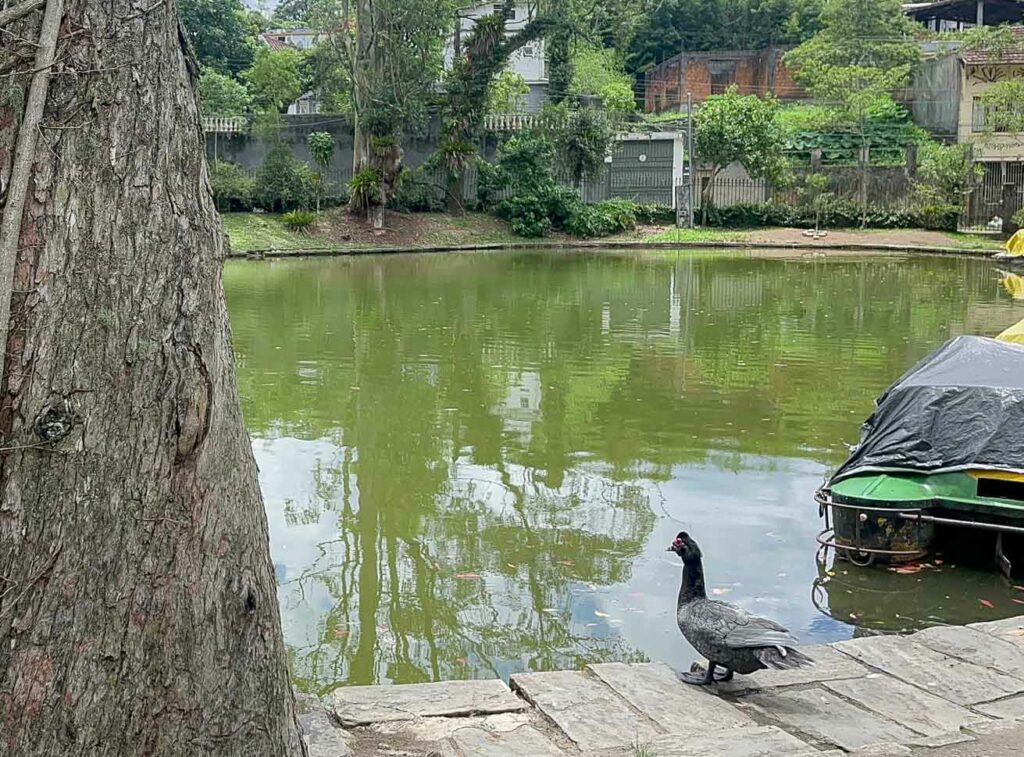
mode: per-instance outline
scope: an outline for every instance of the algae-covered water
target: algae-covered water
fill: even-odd
[[[1009,298],[992,263],[961,258],[609,252],[530,252],[518,253],[385,256],[227,264],[225,276],[246,419],[261,471],[284,626],[295,677],[302,689],[323,691],[338,685],[504,676],[518,671],[577,667],[592,661],[652,659],[683,667],[695,658],[673,623],[680,565],[664,548],[684,528],[702,544],[712,592],[785,623],[809,643],[849,638],[857,628],[891,630],[1002,617],[1024,609],[1022,593],[995,573],[943,563],[913,575],[816,564],[818,516],[812,492],[842,459],[880,390],[947,338],[964,333],[992,335],[1024,316],[1024,303]]]

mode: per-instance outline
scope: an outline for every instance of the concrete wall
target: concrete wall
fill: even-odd
[[[647,74],[645,108],[646,112],[657,113],[682,109],[688,92],[692,95],[694,102],[698,104],[711,95],[723,92],[729,86],[735,84],[742,94],[774,95],[783,99],[803,99],[807,94],[796,85],[791,73],[781,60],[788,48],[774,47],[763,50],[745,51],[724,51],[688,53],[671,58]]]
[[[910,89],[910,106],[915,122],[939,138],[952,139],[957,136],[962,84],[960,56],[952,54],[926,60],[919,73],[915,76]]]

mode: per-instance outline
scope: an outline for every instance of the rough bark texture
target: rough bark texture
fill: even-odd
[[[82,757],[142,755],[302,755],[287,671],[264,513],[252,454],[240,414],[221,279],[222,238],[209,189],[192,69],[184,51],[173,0],[67,0],[22,224],[14,277],[10,327],[0,405],[0,755]],[[0,100],[0,180],[5,184],[13,161],[24,84],[15,83]],[[22,38],[37,38],[42,11],[34,11],[7,29]]]

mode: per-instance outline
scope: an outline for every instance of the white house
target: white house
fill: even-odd
[[[526,45],[511,56],[508,69],[522,76],[530,87],[530,91],[526,98],[526,111],[533,112],[539,110],[546,100],[546,95],[548,83],[544,45],[543,40],[537,40]],[[503,3],[477,3],[461,8],[458,12],[460,20],[460,32],[447,41],[445,53],[445,66],[449,69],[454,58],[456,47],[473,28],[479,18],[501,12]],[[530,12],[528,2],[517,2],[512,13],[506,24],[507,33],[511,34],[521,30],[528,21]]]
[[[286,29],[270,30],[260,35],[261,41],[274,51],[290,48],[301,50],[306,50],[314,46],[324,34],[318,30],[306,28],[297,28],[295,29]],[[306,92],[297,100],[289,106],[288,115],[318,113],[320,109],[320,104],[313,92]]]

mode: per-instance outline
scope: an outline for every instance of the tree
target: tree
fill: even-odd
[[[695,150],[701,161],[711,166],[711,175],[702,192],[702,206],[705,217],[712,202],[715,181],[720,172],[731,163],[740,162],[752,177],[778,181],[784,173],[786,166],[782,151],[784,135],[776,120],[777,104],[772,98],[762,99],[754,95],[740,96],[735,85],[723,95],[709,97],[694,116],[695,138]]]
[[[584,45],[579,45],[574,54],[573,79],[570,91],[574,96],[593,96],[599,98],[607,110],[619,113],[633,113],[637,107],[629,76],[625,74],[614,50]]]
[[[821,31],[785,56],[786,65],[793,69],[797,81],[818,97],[820,88],[825,87],[827,96],[835,95],[832,84],[842,69],[854,69],[856,76],[865,77],[864,72],[872,69],[879,72],[877,79],[884,75],[888,81],[898,86],[907,83],[913,70],[920,60],[921,50],[914,39],[919,27],[903,13],[901,0],[829,0],[821,13]]]
[[[824,0],[666,0],[653,4],[637,25],[626,60],[630,73],[637,73],[683,52],[729,49],[759,49],[772,45],[794,44],[809,38],[819,27],[818,19]]]
[[[0,344],[4,344],[0,412],[0,710],[3,753],[24,757],[130,755],[245,757],[260,755],[295,757],[305,754],[295,716],[257,471],[241,415],[222,285],[223,234],[210,194],[195,79],[199,67],[182,46],[176,4],[139,0],[49,0],[44,9],[7,25],[4,32],[37,45],[29,60],[0,53],[13,97],[0,104],[0,173],[8,177],[0,238]]]
[[[179,0],[178,5],[182,22],[200,63],[224,74],[236,74],[249,66],[253,59],[254,38],[257,32],[241,0]]]
[[[254,105],[259,111],[278,112],[285,112],[291,104],[301,96],[304,90],[301,72],[303,57],[298,50],[288,48],[274,50],[262,45],[256,52],[252,66],[241,74],[251,94]]]
[[[319,26],[327,31],[327,40],[346,67],[352,84],[352,100],[356,124],[353,173],[368,178],[366,172],[374,172],[380,191],[367,196],[373,203],[367,210],[375,228],[382,228],[384,207],[396,188],[401,172],[403,132],[416,130],[426,123],[428,103],[442,74],[444,40],[454,18],[455,0],[320,0],[315,15]]]
[[[561,105],[569,95],[572,82],[574,78],[572,48],[573,31],[570,18],[567,13],[567,9],[561,6],[563,2],[556,2],[555,17],[560,19],[549,28],[546,38],[547,71],[548,75],[547,100],[552,104]]]
[[[521,75],[509,70],[504,70],[496,77],[488,91],[487,112],[500,114],[521,113],[525,108],[525,99],[531,90],[525,78]]]
[[[541,37],[550,24],[542,6],[538,6],[533,16],[513,34],[507,33],[506,23],[514,6],[514,0],[505,0],[498,12],[479,18],[465,39],[460,56],[455,59],[445,80],[446,90],[442,111],[443,127],[443,140],[438,152],[438,159],[448,174],[448,212],[462,212],[464,188],[466,170],[477,160],[477,143],[482,135],[484,119],[493,82],[506,67],[512,54],[525,45]]]
[[[559,159],[573,181],[575,187],[582,191],[584,180],[596,176],[603,168],[613,137],[608,120],[602,112],[592,108],[582,108],[567,114],[563,121],[564,125],[552,134]]]
[[[325,177],[332,161],[335,144],[333,136],[326,132],[311,132],[307,138],[308,149],[314,161],[320,169],[314,177],[314,183],[316,199],[316,211],[319,215]]]
[[[274,8],[273,15],[274,22],[291,22],[308,23],[314,14],[314,3],[310,0],[283,0]]]
[[[207,115],[226,116],[238,116],[249,112],[251,105],[251,98],[246,88],[234,79],[210,68],[203,70],[199,80],[199,93],[203,113]]]

